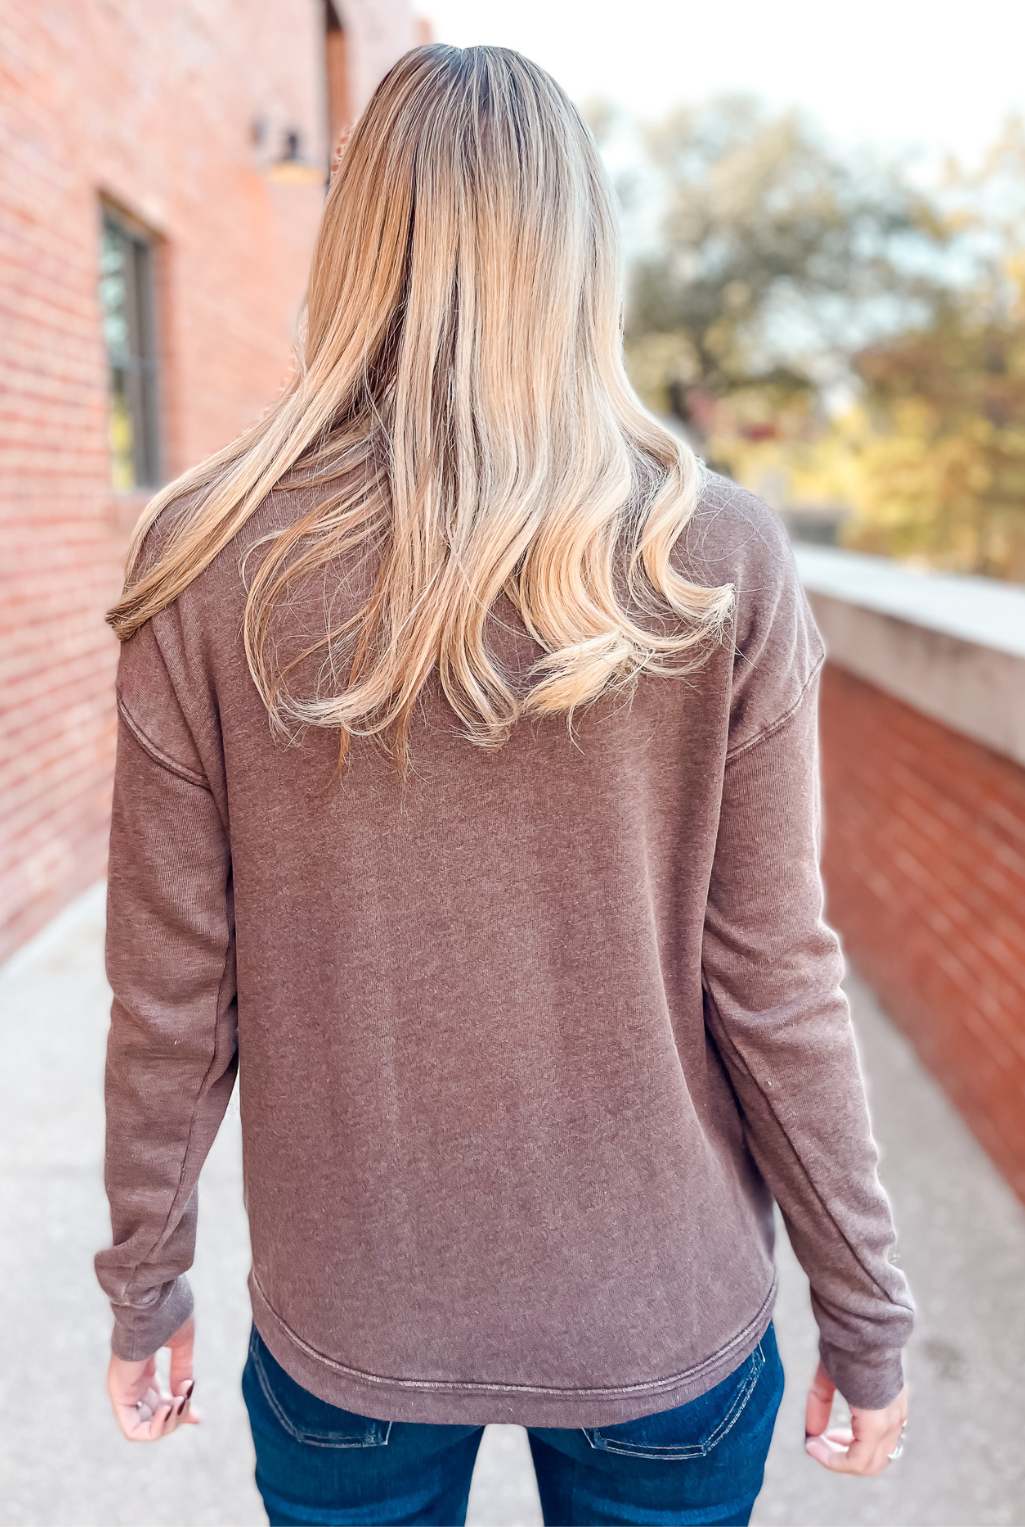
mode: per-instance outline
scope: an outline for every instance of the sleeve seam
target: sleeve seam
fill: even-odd
[[[166,1239],[175,1209],[181,1195],[200,1106],[210,1089],[218,1059],[218,1025],[221,1012],[220,1002],[235,936],[229,926],[229,936],[215,1006],[211,1056],[193,1100],[180,1163],[179,1177],[158,1234],[148,1252],[138,1258],[125,1285],[125,1303],[134,1287],[141,1271],[150,1263]],[[188,1268],[176,1275],[175,1283],[188,1272]],[[237,1036],[232,1058],[237,1056]],[[191,1193],[181,1214],[186,1212]],[[198,1180],[192,1194],[198,1192]]]
[[[822,669],[825,660],[824,654],[819,657],[801,688],[800,692],[789,708],[772,723],[746,742],[731,750],[727,750],[725,761],[727,765],[749,752],[779,732],[793,717],[801,707],[812,685]]]
[[[911,1306],[896,1298],[880,1283],[839,1223],[823,1197],[805,1162],[773,1104],[730,1037],[713,994],[705,980],[704,988],[718,1019],[720,1029],[735,1059],[761,1098],[768,1113],[783,1139],[804,1180],[837,1238],[846,1248],[852,1259],[872,1286],[891,1308],[910,1310]],[[751,1129],[751,1122],[741,1104],[747,1126]]]
[[[210,786],[205,777],[177,761],[157,746],[147,735],[131,714],[120,690],[117,695],[118,711],[134,738],[155,763],[170,773],[193,785],[210,792]]]

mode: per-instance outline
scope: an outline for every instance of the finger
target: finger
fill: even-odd
[[[852,1410],[852,1428],[858,1447],[855,1457],[860,1472],[867,1474],[881,1473],[890,1463],[890,1454],[896,1450],[903,1432],[906,1407],[898,1402],[884,1410],[872,1412]]]
[[[807,1438],[805,1444],[805,1452],[822,1466],[830,1469],[834,1467],[833,1458],[842,1457],[846,1455],[846,1447],[830,1438],[827,1434]]]
[[[165,1402],[155,1414],[149,1412],[148,1407],[122,1406],[117,1408],[117,1418],[123,1435],[131,1442],[148,1442],[158,1440],[172,1408],[170,1402]]]
[[[151,1424],[151,1440],[158,1440],[174,1431],[177,1425],[178,1407],[181,1402],[172,1400],[163,1405]]]
[[[898,1452],[901,1448],[903,1433],[903,1426],[895,1426],[888,1431],[885,1436],[878,1441],[877,1448],[880,1461],[880,1468],[886,1468],[895,1460],[892,1455]]]
[[[141,1395],[132,1400],[122,1402],[125,1407],[134,1411],[138,1420],[143,1423],[148,1424],[158,1412],[162,1406],[166,1406],[170,1401],[171,1397],[160,1393],[157,1389],[149,1388]]]
[[[806,1436],[819,1436],[825,1431],[829,1423],[835,1391],[835,1385],[820,1361],[809,1390],[806,1407],[805,1426]]]
[[[835,1472],[851,1475],[866,1476],[881,1473],[887,1465],[886,1453],[880,1450],[879,1439],[868,1439],[856,1437],[845,1446],[831,1440],[828,1435],[823,1439],[815,1439],[826,1443],[832,1448],[825,1462],[826,1467]]]
[[[202,1414],[193,1406],[193,1398],[195,1386],[194,1381],[190,1381],[185,1391],[183,1404],[180,1411],[180,1419],[183,1424],[199,1424]]]
[[[145,1426],[148,1430],[149,1418],[144,1421],[135,1406],[115,1406],[115,1413],[119,1427],[124,1437],[130,1441],[138,1440],[139,1434]]]
[[[122,1433],[131,1440],[136,1440],[140,1432],[148,1429],[153,1417],[155,1407],[151,1406],[141,1399],[136,1401],[112,1401],[115,1415]]]
[[[170,1339],[170,1384],[172,1393],[178,1395],[184,1393],[185,1389],[194,1376],[194,1321],[190,1318]]]
[[[169,1377],[171,1394],[175,1397],[182,1398],[190,1394],[194,1383],[194,1376],[191,1363],[177,1367],[172,1363],[171,1371]]]

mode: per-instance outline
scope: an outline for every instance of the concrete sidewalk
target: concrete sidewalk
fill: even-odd
[[[234,1106],[204,1172],[194,1285],[199,1312],[197,1401],[206,1423],[155,1448],[130,1447],[117,1436],[101,1390],[109,1335],[109,1313],[94,1281],[90,1258],[108,1234],[101,1180],[103,1048],[108,998],[102,971],[102,896],[97,889],[0,974],[0,1140],[4,1354],[0,1367],[0,1523],[87,1527],[91,1524],[259,1524],[265,1520],[251,1477],[252,1451],[238,1386],[248,1330],[246,1228],[241,1198],[238,1120]],[[783,1237],[777,1329],[789,1384],[754,1521],[759,1524],[946,1524],[951,1527],[1025,1523],[1025,1213],[864,987],[850,983],[883,1160],[884,1179],[895,1205],[906,1266],[921,1309],[908,1367],[915,1394],[906,1455],[878,1481],[851,1481],[827,1475],[803,1455],[803,1390],[815,1362],[815,1330],[808,1311],[806,1283]],[[541,1521],[524,1433],[514,1427],[491,1427],[485,1435],[471,1498],[470,1524],[533,1524]]]

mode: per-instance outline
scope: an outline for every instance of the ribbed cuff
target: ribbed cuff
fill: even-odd
[[[111,1344],[113,1355],[128,1361],[144,1361],[162,1347],[190,1316],[193,1310],[193,1296],[187,1279],[184,1275],[158,1289],[151,1303],[143,1307],[112,1304],[115,1321]]]
[[[896,1399],[904,1384],[901,1349],[888,1349],[857,1355],[829,1344],[823,1337],[819,1344],[820,1357],[830,1377],[848,1404],[860,1409],[883,1409]]]

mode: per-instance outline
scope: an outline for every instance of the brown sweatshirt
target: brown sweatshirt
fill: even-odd
[[[110,857],[108,971],[114,994],[107,1074],[107,1174],[114,1242],[96,1261],[115,1313],[114,1352],[133,1359],[150,1355],[188,1316],[199,1175],[239,1069],[255,1324],[280,1364],[313,1393],[355,1412],[413,1422],[606,1425],[684,1403],[722,1380],[760,1341],[774,1306],[773,1197],[810,1281],[825,1365],[850,1403],[878,1408],[896,1397],[912,1314],[905,1280],[890,1260],[893,1226],[881,1189],[834,935],[823,923],[817,840],[816,686],[822,651],[779,520],[759,500],[713,476],[676,553],[679,566],[703,581],[737,586],[732,636],[688,679],[642,678],[631,701],[601,700],[575,721],[522,722],[496,755],[470,745],[433,685],[412,738],[414,772],[404,790],[381,753],[357,742],[345,777],[333,783],[336,735],[312,730],[288,747],[274,740],[242,651],[240,552],[310,505],[309,488],[276,491],[235,543],[175,602],[122,647],[118,689],[120,724]],[[493,623],[494,646],[515,673],[539,655],[506,608]],[[331,592],[337,616],[354,593],[343,568]]]

